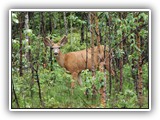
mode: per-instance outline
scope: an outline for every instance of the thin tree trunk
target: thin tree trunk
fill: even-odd
[[[89,23],[87,21],[86,34],[86,41],[85,39],[86,45],[86,70],[88,67],[88,47],[87,49],[88,45],[88,27]],[[87,96],[87,100],[89,97],[89,90],[90,89],[86,88],[85,95]],[[87,75],[85,78],[85,82],[87,79]],[[89,20],[89,16],[88,14],[88,18]]]
[[[82,22],[81,31],[81,45],[84,41],[84,24]]]
[[[95,77],[95,73],[94,62],[94,35],[93,31],[94,31],[92,26],[93,22],[93,18],[94,20],[93,15],[92,13],[89,13],[90,19],[90,24],[91,28],[90,26],[91,38],[91,55],[92,69],[92,76]]]
[[[120,91],[122,91],[123,85],[123,57],[121,57],[119,62],[120,66]],[[123,49],[123,42],[121,42],[120,49]]]
[[[95,77],[95,73],[94,60],[94,30],[92,26],[94,23],[94,15],[91,11],[91,13],[89,13],[90,19],[90,25],[91,39],[91,55],[92,69],[92,76]]]
[[[61,14],[59,14],[59,19],[60,17],[59,22],[59,26],[60,34],[62,37],[63,33],[63,29],[62,28],[64,27],[62,23],[61,19],[63,19],[63,13]]]
[[[72,18],[70,21],[70,25],[71,37],[70,41],[71,47],[72,49],[72,33],[73,29],[72,26],[73,22],[72,24]],[[72,17],[72,12],[70,14]]]
[[[81,45],[84,41],[84,24],[82,22],[81,29],[81,43],[80,41]],[[84,20],[84,16],[85,17],[83,12],[82,11],[81,16],[82,20]]]
[[[52,14],[53,13],[49,12],[49,28],[51,36],[52,34],[52,29],[53,31],[52,22]]]
[[[94,12],[95,20],[96,27],[95,31],[96,29],[97,40],[97,44],[98,48],[97,46],[98,50],[97,58],[98,62],[98,66],[99,68],[100,60],[100,56],[99,58],[100,52],[100,39],[99,26],[99,21],[97,16],[97,12]]]
[[[111,16],[109,15],[108,23],[109,29],[108,37],[109,49],[109,71],[112,71],[111,70]],[[111,96],[112,83],[111,78],[111,73],[109,72],[109,87],[110,85],[109,92]]]
[[[120,91],[122,91],[123,87],[123,55],[122,55],[119,62],[120,68]],[[120,16],[121,21],[123,18],[123,13],[121,11],[120,14],[119,13]],[[123,49],[123,42],[121,42],[120,45],[120,49],[124,50]],[[122,30],[122,39],[124,39],[124,32]]]
[[[85,39],[86,45],[86,69],[88,65],[88,47],[87,49],[88,43],[88,28],[87,26],[86,28],[86,41]],[[88,27],[88,22],[87,21],[87,25]],[[88,18],[89,20],[89,17]]]
[[[18,108],[20,108],[18,100],[17,95],[15,91],[13,80],[11,78],[12,90],[15,100],[17,107]],[[13,100],[13,95],[12,97],[12,102]],[[12,103],[13,105],[13,102]]]
[[[38,72],[39,68],[39,64],[37,60],[36,67],[36,68],[35,70],[33,66],[33,68],[36,74],[36,79],[38,87],[38,89],[39,93],[38,91],[39,95],[40,103],[43,108],[45,107],[45,105],[42,98],[42,94],[41,89],[39,76]],[[38,49],[39,47],[38,52],[36,58],[38,61],[39,59],[40,45],[40,41],[38,45],[39,45]]]
[[[142,60],[141,51],[139,51],[138,55],[139,53],[138,67],[138,83],[137,81],[138,87],[137,86],[138,89],[138,98],[140,109],[143,105],[143,86],[142,71]],[[141,50],[141,39],[139,33],[137,33],[137,45],[140,50]]]
[[[50,67],[51,71],[53,71],[52,66],[53,66],[52,53],[52,48],[50,46]]]
[[[52,48],[50,46],[50,68],[52,72],[53,68],[52,70],[53,63],[52,56]],[[50,20],[50,34],[52,34],[52,15],[50,11],[49,15],[50,15],[49,19],[50,17],[49,22]]]
[[[101,104],[105,109],[107,100],[106,87],[106,83],[107,79],[106,72],[106,61],[107,63],[106,58],[106,46],[107,42],[106,44],[107,40],[106,41],[107,37],[107,31],[106,33],[107,24],[106,25],[104,29],[105,33],[106,31],[104,38],[104,52],[103,50],[104,54],[104,62],[103,69],[101,70],[104,70],[100,72],[104,72],[104,78],[105,79],[101,80],[101,84],[102,84],[100,89],[101,99],[100,97],[101,101]],[[107,23],[107,21],[105,22]]]
[[[38,71],[38,66],[37,64],[36,73],[37,85],[38,85],[39,97],[41,105],[44,109],[45,106],[44,103],[42,99],[42,95],[40,83]]]
[[[28,65],[30,66],[32,75],[30,83],[30,90],[32,102],[32,108],[33,106],[33,92],[32,88],[34,84],[34,80],[33,77],[34,75],[32,67],[32,60],[31,55],[31,51],[29,48],[28,52],[27,50],[25,54],[27,55],[25,55],[27,59],[29,64]],[[29,14],[30,13],[26,12],[25,17],[25,29],[26,31],[29,29]],[[26,33],[25,37],[28,42],[27,42],[26,46],[30,46],[31,44],[30,37],[29,39],[28,33],[27,31]]]
[[[68,28],[67,25],[68,27],[67,23],[68,25],[66,17],[66,12],[63,12],[64,20],[65,32],[66,37],[68,34]]]
[[[46,37],[45,28],[44,15],[44,13],[42,11],[40,14],[41,26],[40,25],[41,30],[40,30],[43,37],[44,39]],[[47,47],[45,45],[45,48],[43,60],[43,66],[45,69],[47,65],[46,58]]]
[[[43,12],[40,13],[41,17],[41,33],[44,38],[46,36],[45,29],[44,14]]]
[[[19,41],[20,45],[20,49],[19,47],[20,51],[20,55],[19,68],[19,72],[20,76],[23,76],[22,65],[22,53],[23,55],[22,50],[22,38],[23,40],[22,35],[22,13],[20,13],[19,20],[19,29],[20,39],[20,43]]]
[[[34,82],[34,70],[32,60],[32,58],[30,62],[31,71],[32,77],[31,75],[30,88],[30,93],[32,105],[32,108],[34,106],[34,102],[33,97],[34,92],[32,88],[33,88]]]
[[[90,12],[89,15],[90,21],[90,25],[91,39],[91,56],[92,70],[92,78],[94,82],[95,79],[95,72],[94,59],[94,30],[92,26],[94,23],[94,16],[93,12]],[[95,84],[92,84],[92,100],[96,98],[96,88]]]
[[[106,62],[106,37],[105,39],[104,52],[103,50],[104,54],[104,63],[102,63],[101,67],[100,65],[100,61],[101,63],[100,59],[99,55],[100,57],[100,39],[99,24],[99,20],[97,14],[97,12],[94,12],[95,24],[95,30],[97,38],[97,46],[98,50],[97,48],[98,52],[97,57],[98,63],[98,67],[102,73],[103,71],[104,73],[104,81],[101,77],[100,79],[102,86],[101,84],[100,92],[101,96],[100,94],[100,100],[101,104],[105,109],[106,105],[106,66],[105,68]]]
[[[27,11],[25,14],[25,25],[24,25],[26,32],[25,36],[26,40],[25,38],[26,42],[25,47],[28,48],[28,47],[30,43],[28,42],[30,42],[29,39],[28,33],[29,27],[29,16]],[[26,57],[28,63],[29,63],[30,57],[30,53],[29,55],[30,51],[29,53],[30,50],[31,49],[27,50],[29,49],[26,49],[25,53],[25,57]],[[27,66],[27,71],[28,69],[29,64],[26,64]]]

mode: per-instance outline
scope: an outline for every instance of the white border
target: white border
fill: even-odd
[[[9,12],[9,110],[12,111],[150,111],[151,109],[151,10],[149,9],[10,9]],[[77,109],[79,108],[75,109],[12,109],[11,106],[11,12],[14,11],[53,11],[54,12],[59,11],[63,11],[61,12],[66,11],[118,11],[116,12],[121,11],[148,11],[149,13],[149,109]]]

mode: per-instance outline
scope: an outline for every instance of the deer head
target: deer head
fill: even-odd
[[[57,43],[55,43],[48,38],[45,38],[43,42],[44,42],[45,45],[51,47],[53,49],[54,55],[55,57],[59,55],[60,51],[60,47],[64,46],[68,41],[66,36],[65,36]]]

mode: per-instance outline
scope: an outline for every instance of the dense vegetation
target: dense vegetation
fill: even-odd
[[[149,61],[148,47],[149,41],[149,12],[14,12],[13,10],[12,15],[11,26],[12,30],[11,34],[12,52],[11,54],[12,58],[12,79],[11,77],[12,87],[11,102],[12,108],[105,108],[149,108],[149,102]],[[90,47],[93,45],[97,46],[98,44],[107,45],[112,54],[110,63],[115,72],[115,76],[111,76],[109,72],[101,72],[97,70],[95,72],[95,78],[93,81],[93,71],[85,70],[82,71],[81,76],[83,83],[82,87],[77,84],[72,95],[71,92],[70,84],[73,80],[70,74],[63,68],[59,66],[53,55],[52,49],[44,45],[43,40],[45,37],[49,37],[55,41],[53,42],[58,42],[66,34],[68,38],[68,43],[60,50],[65,53],[82,50]],[[105,92],[104,98],[101,97],[101,91],[102,87]],[[95,88],[92,88],[94,84]]]

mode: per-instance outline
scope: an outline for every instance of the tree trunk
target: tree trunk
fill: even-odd
[[[112,71],[111,70],[111,16],[109,15],[108,23],[109,29],[108,37],[109,49],[109,71]],[[111,73],[109,72],[109,87],[110,85],[109,92],[111,96],[112,83],[111,78],[112,80],[111,75]]]
[[[52,66],[53,66],[52,53],[52,48],[50,46],[50,67],[51,71],[53,71]]]
[[[122,55],[119,62],[120,66],[120,91],[122,91],[123,85],[123,58]],[[123,42],[121,42],[120,47],[120,49],[123,49]]]
[[[37,85],[38,85],[38,90],[40,103],[43,108],[45,107],[45,105],[42,98],[42,94],[40,82],[38,71],[39,71],[39,61],[37,61],[35,65],[34,64],[35,68],[33,66],[33,68],[35,72]],[[38,51],[37,56],[36,54],[36,59],[39,60],[40,56],[39,58],[40,54],[40,43],[39,41],[38,48],[39,48]]]
[[[142,71],[142,59],[141,52],[140,50],[139,52],[138,55],[139,53],[138,66],[138,82],[137,83],[138,87],[137,85],[138,91],[138,98],[140,109],[143,105],[143,86]],[[137,47],[141,50],[141,39],[139,33],[137,33]]]
[[[87,49],[88,43],[88,28],[87,26],[86,28],[86,41],[85,39],[86,45],[86,67],[87,69],[88,61],[87,63],[88,59],[88,47]],[[87,21],[87,25],[88,27],[88,22]]]
[[[20,13],[19,18],[19,29],[20,39],[20,43],[19,41],[20,45],[20,49],[19,47],[20,51],[20,57],[19,68],[19,72],[20,76],[23,76],[22,65],[23,67],[22,62],[22,53],[23,55],[22,50],[22,38],[23,40],[22,35],[22,13]]]
[[[52,72],[53,68],[52,70],[53,63],[52,58],[52,48],[50,46],[50,68]],[[50,25],[50,34],[52,34],[52,14],[51,11],[49,15],[51,16],[49,17],[50,19],[49,18],[50,23],[49,21]]]
[[[68,28],[67,25],[68,27],[67,23],[68,25],[66,17],[66,12],[63,12],[64,20],[65,32],[66,37],[68,34]]]
[[[12,78],[11,77],[12,90],[12,94],[13,92],[12,97],[11,101],[12,99],[12,103],[13,105],[13,94],[14,96],[17,107],[18,108],[20,108],[17,96],[14,85]]]
[[[101,66],[100,64],[101,60],[100,62],[100,56],[99,58],[100,54],[100,39],[99,24],[99,20],[97,14],[97,12],[94,12],[95,24],[95,30],[97,38],[96,37],[97,41],[97,46],[98,50],[97,48],[98,52],[97,57],[98,63],[98,67],[102,73],[103,71],[104,73],[104,81],[103,78],[100,78],[101,85],[100,92],[101,95],[100,98],[101,105],[105,108],[106,106],[106,76],[107,78],[106,73],[106,65],[105,67],[106,63],[106,37],[105,39],[104,52],[103,50],[104,54],[104,65],[103,62]]]
[[[45,31],[45,27],[44,16],[44,13],[42,12],[40,13],[41,19],[40,18],[41,22],[41,33],[44,38],[46,35]]]
[[[49,28],[51,36],[52,34],[52,29],[53,31],[52,22],[52,12],[49,12]]]
[[[53,21],[54,29],[57,29],[57,20],[55,16],[56,12],[54,13],[53,14],[54,20]]]
[[[123,87],[123,59],[124,61],[123,57],[124,59],[123,55],[122,55],[119,62],[120,68],[120,91],[122,91]],[[124,14],[123,12],[120,12],[120,15],[119,13],[121,21],[124,19],[123,13]],[[125,45],[123,45],[124,41],[120,43],[120,49],[124,50],[123,46]],[[124,38],[124,33],[122,30],[122,41]]]
[[[91,12],[89,14],[90,21],[90,25],[91,39],[91,56],[92,70],[92,78],[94,82],[95,79],[95,72],[94,59],[94,30],[92,26],[94,23],[94,14],[95,13]],[[96,87],[94,83],[92,85],[92,100],[96,98]]]
[[[86,28],[86,41],[85,39],[86,45],[86,70],[88,67],[88,47],[87,49],[88,45],[88,27],[87,27]],[[85,95],[87,96],[87,100],[89,97],[89,90],[90,89],[86,88]],[[87,79],[87,75],[85,78],[85,82]],[[88,26],[89,23],[87,21],[87,25]],[[89,17],[88,18],[89,20]]]
[[[81,28],[81,43],[80,41],[81,45],[84,41],[84,24],[82,22]],[[84,20],[84,16],[85,18],[83,11],[81,14],[82,21]]]
[[[106,88],[106,83],[107,79],[106,72],[106,61],[107,63],[106,58],[106,46],[107,42],[106,44],[107,40],[106,41],[107,37],[107,31],[106,33],[107,29],[106,31],[107,26],[107,24],[106,25],[104,29],[105,33],[106,32],[104,38],[104,64],[102,69],[101,72],[104,72],[104,78],[105,79],[101,80],[101,86],[100,90],[101,98],[100,97],[101,104],[105,109],[106,105],[107,99]],[[106,24],[107,22],[106,20]]]
[[[91,13],[89,13],[90,19],[90,24],[91,28],[90,26],[91,38],[91,55],[92,69],[92,76],[95,77],[95,73],[94,60],[94,30],[92,26],[94,23],[94,15],[91,11]]]
[[[100,39],[99,26],[99,21],[97,16],[97,12],[94,12],[95,19],[96,29],[95,29],[97,37],[97,40],[98,52],[97,58],[98,62],[98,66],[99,68],[100,60],[100,56],[99,58],[100,52]]]
[[[59,19],[60,17],[59,22],[60,35],[61,37],[63,34],[63,27],[64,27],[62,23],[61,19],[63,19],[63,13],[61,14],[59,14]]]
[[[28,12],[25,13],[25,25],[24,26],[26,31],[25,37],[26,39],[25,40],[26,40],[25,48],[28,48],[29,47],[30,41],[29,41],[28,30],[29,30],[29,15],[28,15]],[[26,51],[25,51],[25,56],[29,64],[29,60],[30,60],[30,53],[31,52],[30,49],[26,49]],[[28,66],[30,65],[28,64],[28,66],[26,66],[28,71]],[[27,64],[26,64],[27,65]]]
[[[73,28],[72,27],[73,23],[71,18],[70,21],[70,28],[71,34],[70,32],[71,36],[70,43],[72,49],[72,34]],[[71,11],[70,16],[72,16],[72,12]]]
[[[45,28],[44,15],[44,13],[42,12],[40,12],[40,13],[41,27],[40,25],[41,30],[40,28],[41,34],[39,35],[42,35],[44,39],[46,37]],[[45,48],[43,60],[43,66],[45,69],[47,65],[46,58],[47,54],[46,56],[47,49],[46,45]]]

